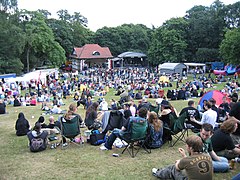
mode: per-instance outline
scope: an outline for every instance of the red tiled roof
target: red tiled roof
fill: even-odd
[[[84,46],[79,48],[80,47],[75,47],[73,53],[71,54],[72,58],[74,56],[78,58],[79,59],[98,59],[111,58],[113,57],[108,47],[102,47],[97,44],[85,44]],[[99,55],[93,55],[94,52],[98,52],[101,54]]]

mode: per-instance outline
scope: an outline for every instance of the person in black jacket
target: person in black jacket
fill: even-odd
[[[47,147],[48,139],[47,141],[48,133],[49,132],[41,130],[41,124],[38,122],[37,122],[34,127],[33,130],[27,133],[27,136],[29,140],[29,147],[31,152],[39,152],[45,150]]]
[[[16,135],[19,136],[23,136],[27,134],[30,130],[29,131],[30,127],[28,120],[27,120],[22,112],[20,112],[18,116],[18,118],[15,125]]]
[[[21,103],[17,96],[15,96],[14,101],[13,107],[14,105],[14,107],[21,106]]]
[[[96,120],[98,115],[97,111],[99,106],[99,103],[98,102],[94,102],[93,104],[89,106],[86,112],[85,119],[85,124],[88,128],[89,129],[93,129],[93,125]]]
[[[2,101],[4,100],[0,99],[0,114],[5,114],[6,112],[6,104]]]

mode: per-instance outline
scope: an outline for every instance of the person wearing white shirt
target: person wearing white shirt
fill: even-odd
[[[130,110],[133,117],[135,117],[136,116],[137,108],[133,100],[130,101],[130,106],[129,110]],[[135,106],[134,107],[134,105],[135,105]]]
[[[55,114],[60,114],[62,110],[60,109],[60,105],[54,105],[52,109],[51,110],[52,113]]]
[[[100,108],[100,110],[105,111],[109,110],[108,109],[108,104],[105,100],[104,97],[103,99],[99,106]]]
[[[218,127],[218,123],[216,123],[217,117],[217,112],[211,109],[211,105],[212,106],[208,101],[204,106],[206,110],[203,114],[201,120],[202,121],[197,121],[194,117],[190,117],[190,120],[196,124],[194,126],[199,129],[200,129],[202,124],[207,123],[211,124],[214,127]]]

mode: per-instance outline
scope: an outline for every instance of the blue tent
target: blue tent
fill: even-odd
[[[6,74],[0,75],[0,79],[7,78],[16,78],[16,74],[14,73],[12,74]]]

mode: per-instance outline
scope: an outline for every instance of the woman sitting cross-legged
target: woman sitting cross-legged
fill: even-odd
[[[156,148],[160,148],[163,144],[162,135],[163,137],[163,124],[161,120],[159,120],[157,113],[152,111],[152,112],[149,113],[148,124],[148,137],[146,143],[145,141],[145,146],[148,148],[154,149]]]

